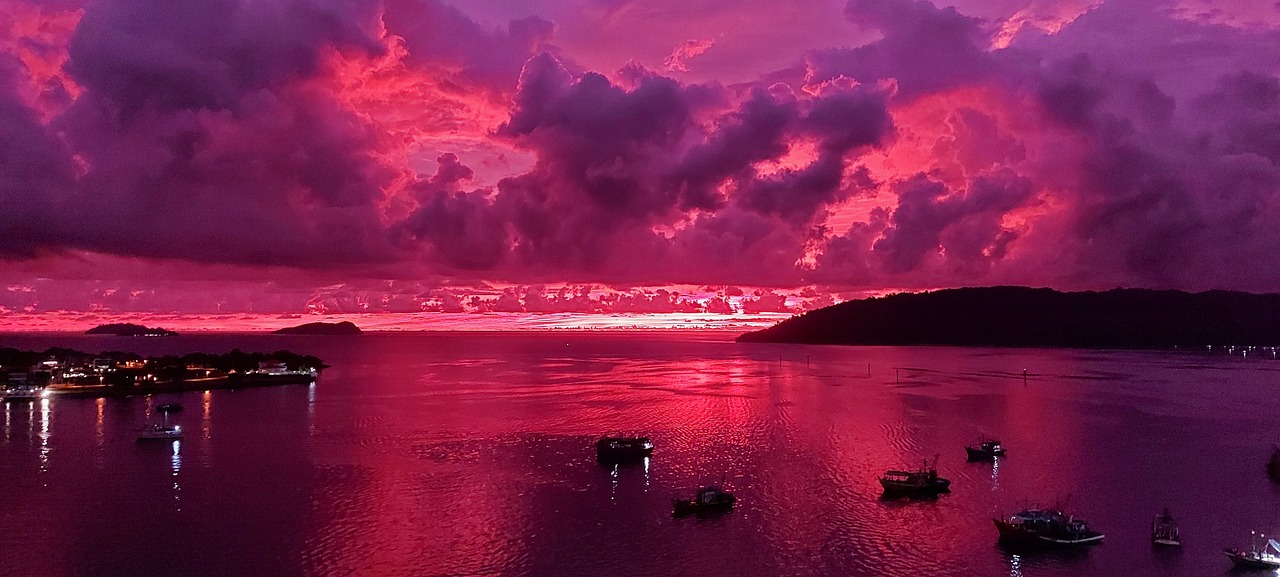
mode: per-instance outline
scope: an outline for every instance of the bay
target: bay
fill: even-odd
[[[1263,473],[1273,442],[1280,441],[1280,361],[1194,353],[921,347],[855,347],[737,344],[725,333],[643,332],[402,333],[339,337],[212,334],[146,339],[47,334],[0,337],[0,345],[36,350],[55,345],[93,351],[125,349],[145,354],[285,349],[320,356],[330,365],[317,384],[114,399],[56,398],[4,405],[0,457],[0,565],[6,574],[40,576],[212,575],[385,576],[460,575],[761,575],[1207,575],[1229,570],[1222,547],[1247,544],[1250,530],[1280,531],[1280,491]],[[1077,552],[1028,554],[998,547],[991,519],[1029,504],[1061,503],[1107,534],[1105,544]],[[952,493],[928,502],[881,501],[877,475],[937,457],[940,474],[953,480]],[[669,499],[722,479],[740,498],[736,510],[719,518],[672,519]],[[605,467],[594,460],[594,439],[617,432],[649,435],[658,447],[648,464]],[[167,401],[186,407],[176,418],[188,432],[179,443],[139,444],[132,431]],[[1151,517],[1167,505],[1181,521],[1184,545],[1180,551],[1153,551],[1148,534]],[[1001,438],[1010,451],[998,464],[966,463],[963,446],[986,434]]]

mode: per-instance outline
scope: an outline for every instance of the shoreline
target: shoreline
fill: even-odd
[[[277,376],[231,377],[216,377],[189,379],[178,381],[148,383],[144,385],[116,386],[107,384],[87,385],[76,385],[58,384],[46,386],[43,393],[49,397],[72,398],[86,398],[125,397],[169,393],[179,393],[205,391],[310,384],[318,382],[318,375],[279,375]]]

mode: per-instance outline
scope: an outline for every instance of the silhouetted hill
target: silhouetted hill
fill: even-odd
[[[1120,288],[1103,292],[1059,292],[1054,290],[1004,286],[1000,287],[951,289],[917,294],[899,294],[842,303],[797,316],[766,329],[740,335],[738,342],[760,342],[871,345],[1025,346],[1140,349],[1218,345],[1280,345],[1280,294],[1255,294],[1221,291],[1198,293]]]
[[[274,331],[275,334],[310,335],[357,335],[362,334],[361,329],[354,323],[347,321],[333,323],[319,322],[314,322],[281,329]]]
[[[135,336],[178,336],[176,332],[161,328],[152,328],[141,325],[128,323],[113,323],[109,324],[104,324],[85,331],[85,334],[94,335]]]

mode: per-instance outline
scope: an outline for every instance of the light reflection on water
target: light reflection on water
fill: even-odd
[[[182,460],[180,452],[182,441],[176,439],[172,441],[171,473],[172,477],[173,497],[176,505],[180,500],[180,495],[181,489],[179,481],[179,473],[181,469]],[[176,510],[181,510],[179,505]]]
[[[51,400],[48,397],[39,399],[40,411],[40,428],[39,439],[40,449],[39,453],[40,457],[40,473],[46,472],[48,464],[50,449],[49,444],[51,423],[50,425],[51,414],[50,409]]]
[[[1204,575],[1227,569],[1221,550],[1249,530],[1277,531],[1280,494],[1260,472],[1272,442],[1280,439],[1275,390],[1280,370],[1271,360],[1119,352],[937,348],[859,348],[740,345],[713,338],[640,335],[421,335],[332,338],[202,336],[134,341],[160,352],[290,349],[319,355],[331,365],[318,385],[189,393],[175,398],[189,409],[171,416],[189,436],[168,446],[135,442],[133,433],[161,399],[49,399],[36,404],[5,404],[0,479],[12,506],[0,507],[0,533],[38,535],[18,548],[0,539],[0,564],[20,575],[563,575]],[[991,519],[1031,502],[1047,503],[1070,495],[1069,506],[1107,532],[1107,544],[1076,555],[1014,555],[996,546]],[[954,493],[930,502],[881,502],[876,475],[935,456]],[[669,498],[723,478],[741,499],[732,516],[673,522]],[[631,466],[601,466],[593,456],[596,436],[619,431],[645,433],[658,445],[652,458]],[[1147,539],[1150,517],[1166,505],[1179,513],[1188,542],[1176,557],[1154,558]],[[962,446],[987,433],[1001,438],[1011,454],[992,463],[966,463]],[[31,339],[4,346],[120,347],[117,341]]]

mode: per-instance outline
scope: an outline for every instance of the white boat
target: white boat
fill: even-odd
[[[181,439],[183,436],[182,428],[178,425],[158,424],[148,424],[138,431],[137,440],[170,440]]]
[[[1226,549],[1224,552],[1233,563],[1236,568],[1241,569],[1275,570],[1280,568],[1280,543],[1255,532],[1251,540],[1251,546],[1250,550],[1238,549]],[[1263,543],[1259,547],[1259,542]]]

